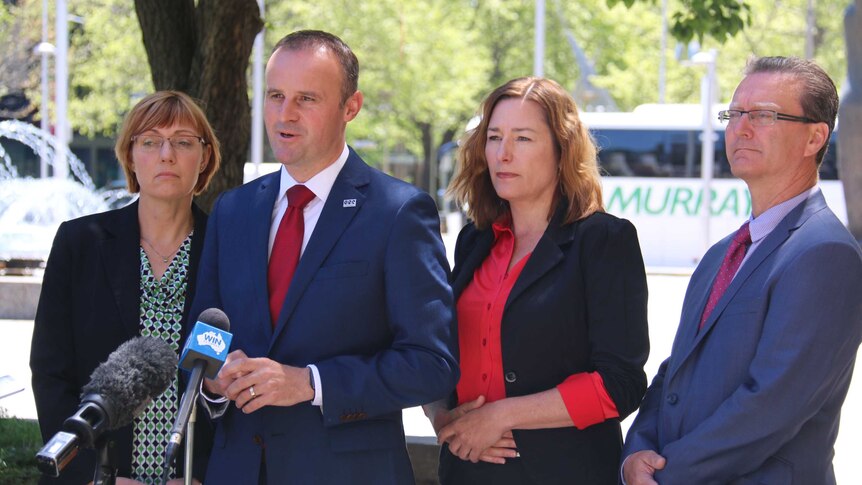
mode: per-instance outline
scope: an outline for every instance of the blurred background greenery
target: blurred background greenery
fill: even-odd
[[[25,485],[36,484],[39,476],[36,466],[35,455],[42,446],[38,425],[35,421],[9,418],[4,408],[0,407],[0,485]]]
[[[533,74],[535,0],[267,0],[265,8],[265,53],[282,36],[296,29],[323,29],[339,35],[354,49],[361,62],[360,87],[366,98],[359,118],[349,125],[348,142],[357,146],[368,163],[391,168],[390,160],[406,160],[427,166],[439,147],[459,137],[485,93],[510,78]],[[657,0],[547,0],[544,73],[572,91],[583,110],[629,110],[642,103],[699,103],[701,70],[682,63],[690,48],[670,37],[662,50],[662,2]],[[167,2],[155,0],[76,0],[70,3],[70,81],[69,118],[77,140],[92,140],[102,151],[81,157],[101,185],[121,176],[115,167],[87,158],[112,157],[111,141],[126,111],[141,97],[155,90],[139,21],[142,9],[188,4],[196,16],[195,37],[234,38],[238,34],[223,26],[200,25],[206,18],[204,8],[220,2]],[[743,18],[750,22],[742,28],[730,21],[723,29],[702,38],[700,49],[718,48],[719,101],[728,101],[749,55],[812,55],[841,86],[846,73],[842,17],[848,0],[744,0]],[[37,121],[40,98],[39,58],[32,50],[40,42],[42,0],[5,0],[0,3],[0,94],[21,93],[31,104],[30,118]],[[709,26],[696,10],[737,4],[735,0],[666,0],[670,24],[674,13],[687,12],[694,19],[687,34],[699,38],[691,28],[708,31]],[[240,150],[239,161],[227,156],[227,166],[247,161],[248,145],[231,141],[224,150]],[[422,169],[395,174],[426,188]],[[662,58],[666,66],[666,87],[660,95],[659,74]],[[246,116],[234,115],[239,132],[246,132]],[[232,131],[229,121],[216,123],[221,133]],[[238,171],[230,169],[224,175],[237,184]],[[212,96],[191,92],[214,103]],[[265,160],[273,161],[266,147]]]

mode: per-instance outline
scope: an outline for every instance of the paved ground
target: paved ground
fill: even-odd
[[[649,316],[652,352],[647,365],[647,373],[650,378],[654,375],[661,361],[667,358],[676,328],[685,288],[688,282],[688,276],[663,274],[654,270],[648,277],[650,295]],[[24,390],[0,400],[0,404],[10,415],[31,419],[35,418],[33,399],[29,386],[30,375],[28,365],[30,337],[32,333],[32,320],[0,320],[0,376],[11,375]],[[862,364],[857,364],[855,379],[845,403],[841,429],[836,446],[835,469],[839,484],[846,485],[860,482],[853,463],[862,453],[862,445],[858,440],[862,427]],[[404,410],[406,432],[409,436],[430,438],[434,432],[419,408]],[[3,389],[8,389],[8,382],[0,379],[0,395],[4,394]],[[626,429],[631,418],[624,423]]]

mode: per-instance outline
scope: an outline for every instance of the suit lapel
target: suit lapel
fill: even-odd
[[[484,261],[490,253],[495,240],[493,230],[489,228],[480,232],[475,236],[476,240],[474,246],[469,251],[466,258],[453,270],[458,272],[454,274],[454,278],[452,284],[453,293],[456,301],[469,283],[473,280],[473,276],[476,270]]]
[[[361,210],[366,198],[359,188],[368,184],[370,180],[370,168],[351,150],[347,161],[337,177],[309,241],[301,257],[284,301],[270,347],[276,341],[279,334],[285,327],[305,291],[326,258],[343,234],[357,213]],[[355,199],[355,205],[346,206],[343,201]]]
[[[563,260],[563,254],[558,245],[550,239],[543,235],[537,244],[525,265],[519,277],[516,281],[508,297],[504,308],[504,312],[508,310],[512,303],[528,288]]]
[[[694,342],[697,337],[700,318],[705,307],[714,280],[722,261],[731,237],[729,236],[712,247],[703,259],[692,276],[686,293],[676,334],[672,348],[671,356],[687,356],[693,346]],[[668,378],[674,374],[684,359],[674,359],[670,361],[667,373]]]
[[[564,226],[561,221],[565,213],[565,207],[563,204],[556,212],[545,232],[536,245],[511,291],[504,307],[504,312],[509,309],[510,305],[528,288],[565,259],[561,246],[570,243],[574,239],[574,235],[579,222]]]
[[[194,294],[196,290],[196,277],[204,240],[205,236],[207,215],[194,203],[192,205],[192,211],[194,222],[194,234],[192,238],[189,259],[187,287],[182,320],[184,324],[188,321]],[[183,338],[187,337],[184,333]]]
[[[732,235],[725,239],[721,247],[720,258],[710,271],[712,277],[707,280],[708,285],[704,285],[691,294],[699,294],[699,302],[694,308],[698,311],[694,314],[688,313],[681,321],[685,328],[680,331],[682,349],[685,353],[669,371],[668,378],[676,371],[698,345],[704,340],[723,312],[746,282],[765,260],[777,250],[790,236],[798,228],[812,215],[827,207],[822,193],[818,192],[801,203],[788,214],[762,242],[745,262],[726,290],[705,322],[703,328],[698,331],[698,325],[714,280],[723,259]]]
[[[138,201],[115,212],[103,224],[105,238],[100,242],[101,264],[119,312],[121,323],[130,336],[138,335],[140,318],[140,230],[138,222]]]

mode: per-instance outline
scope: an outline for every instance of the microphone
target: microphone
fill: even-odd
[[[204,376],[211,379],[215,378],[226,359],[232,336],[229,332],[230,325],[228,317],[222,310],[215,308],[209,308],[202,312],[187,339],[180,358],[179,368],[192,372],[181,401],[166,449],[165,460],[166,467],[174,460],[184,436],[186,426],[189,420],[192,408],[197,398],[202,380]]]
[[[64,421],[63,430],[55,434],[36,455],[37,465],[42,474],[58,477],[60,472],[77,454],[79,447],[94,448],[97,441],[105,431],[121,428],[133,422],[134,418],[143,411],[152,399],[165,391],[175,376],[177,361],[176,353],[165,341],[154,337],[136,337],[122,344],[101,364],[92,372],[90,382],[82,388],[81,405],[76,413]]]

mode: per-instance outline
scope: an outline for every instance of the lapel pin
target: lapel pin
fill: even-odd
[[[343,202],[343,208],[356,207],[357,203],[357,199],[344,199]]]

